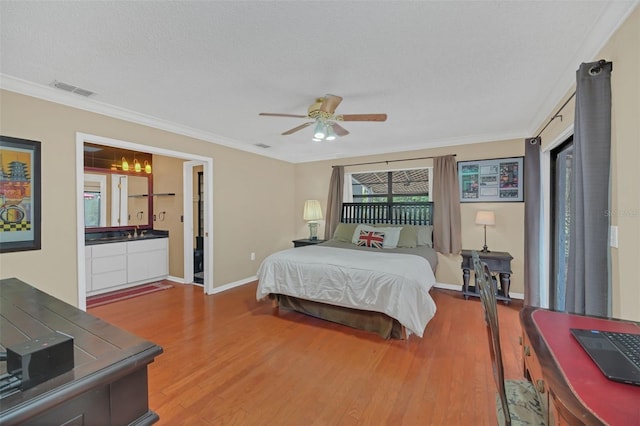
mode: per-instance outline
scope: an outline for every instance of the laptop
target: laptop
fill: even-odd
[[[624,333],[614,333],[597,330],[581,329],[575,329],[570,329],[572,334],[606,377],[611,380],[640,386],[640,334]]]

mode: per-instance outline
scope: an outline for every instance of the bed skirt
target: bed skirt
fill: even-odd
[[[403,327],[398,321],[383,313],[362,310],[326,304],[285,295],[279,294],[270,294],[269,297],[277,301],[279,307],[296,311],[314,317],[366,331],[378,334],[385,339],[404,339]]]

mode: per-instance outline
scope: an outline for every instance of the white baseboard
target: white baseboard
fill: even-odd
[[[435,283],[434,287],[443,289],[456,291],[460,292],[462,291],[462,287],[461,285],[457,285],[444,283]],[[524,294],[518,293],[514,293],[510,292],[509,295],[511,299],[515,299],[522,300],[524,299]]]
[[[255,281],[257,280],[257,276],[254,276],[226,284],[223,285],[218,287],[215,287],[212,294],[216,294],[230,289],[242,286]]]
[[[439,283],[437,282],[434,286],[434,287],[448,290],[461,291],[461,285],[457,285],[444,283]]]
[[[248,284],[257,280],[257,276],[253,276],[243,279],[222,285],[213,289],[213,294],[219,293],[238,287]],[[436,283],[434,287],[443,289],[456,291],[461,292],[461,285],[454,284],[440,283]],[[514,299],[524,300],[524,295],[520,293],[510,293],[510,297]],[[183,278],[177,278],[171,276],[167,278],[172,281],[185,284]]]

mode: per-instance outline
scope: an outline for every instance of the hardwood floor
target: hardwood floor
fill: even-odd
[[[382,340],[378,336],[284,310],[274,315],[269,301],[257,302],[255,298],[256,283],[253,283],[212,296],[205,296],[201,287],[176,284],[171,289],[90,309],[91,314],[162,346],[164,351],[149,368],[150,407],[160,415],[160,425],[496,425],[495,390],[480,299],[464,300],[459,292],[434,289],[432,293],[438,312],[428,325],[422,339],[412,336],[407,340]],[[517,301],[507,306],[500,304],[499,311],[506,378],[522,378],[522,365],[518,314],[521,304]]]

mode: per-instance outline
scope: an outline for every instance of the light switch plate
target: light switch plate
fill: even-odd
[[[616,226],[610,226],[610,246],[616,248],[618,248],[618,227]]]

